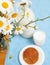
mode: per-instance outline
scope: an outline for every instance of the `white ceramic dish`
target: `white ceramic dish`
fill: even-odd
[[[19,56],[19,58],[21,65],[42,65],[44,61],[45,57],[43,50],[38,46],[34,45],[29,45],[25,47],[24,47],[20,53]],[[24,49],[25,50],[30,47],[35,48],[39,53],[39,57],[38,61],[34,64],[28,64],[24,61],[23,56]]]

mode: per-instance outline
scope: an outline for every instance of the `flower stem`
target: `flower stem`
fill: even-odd
[[[36,19],[35,21],[31,21],[26,25],[24,26],[26,27],[30,24],[34,22],[41,21],[43,21],[49,18],[50,18],[50,16],[48,16],[44,18]]]
[[[25,15],[25,6],[23,10],[24,14],[23,13],[22,18],[17,22],[20,23],[21,22]]]

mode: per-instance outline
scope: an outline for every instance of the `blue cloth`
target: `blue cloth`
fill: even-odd
[[[19,61],[19,54],[23,47],[28,46],[26,45],[34,44],[33,39],[32,41],[32,37],[31,39],[26,39],[20,36],[15,36],[9,44],[9,46],[8,53],[6,58],[5,65],[21,65]],[[40,21],[36,23],[39,27],[38,31],[39,30],[41,30],[45,32],[46,34],[46,41],[44,45],[40,47],[44,50],[45,56],[45,61],[43,65],[50,65],[50,19],[48,19],[44,21]],[[50,0],[31,0],[33,4],[32,5],[31,9],[33,10],[35,14],[35,18],[42,18],[50,15]],[[9,56],[12,55],[12,59],[9,59]],[[16,0],[16,1],[17,1],[18,0]]]

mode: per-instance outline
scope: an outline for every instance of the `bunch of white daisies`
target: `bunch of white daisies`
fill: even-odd
[[[35,30],[37,29],[37,26],[35,25],[35,17],[33,11],[30,9],[30,7],[32,3],[31,1],[28,0],[20,0],[20,2],[16,2],[14,0],[0,0],[0,35],[2,33],[3,35],[7,35],[8,34],[8,35],[12,35],[12,36],[20,34],[23,36],[27,38],[29,38],[33,36],[33,39],[34,39],[35,43],[37,43],[38,44],[39,43],[40,46],[40,43],[43,43],[45,39],[45,33],[44,32],[36,32],[34,33]],[[34,34],[34,35],[33,34]]]
[[[34,21],[34,17],[35,19],[34,14],[30,8],[31,4],[32,4],[31,1],[27,0],[22,0],[18,3],[14,2],[16,1],[10,0],[1,0],[0,3],[0,33],[4,34],[4,35],[8,34],[12,35],[10,34],[20,34],[25,35],[29,37],[31,37],[34,30],[35,28],[36,30],[36,26],[34,22],[32,23],[29,22]],[[29,34],[26,35],[26,33],[28,33],[29,31]],[[25,33],[25,31],[26,31],[26,32]]]

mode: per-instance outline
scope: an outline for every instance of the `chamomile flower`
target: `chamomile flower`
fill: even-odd
[[[30,21],[34,21],[35,17],[34,14],[31,9],[27,8],[25,10],[25,15],[21,22],[20,21],[20,25],[25,25],[29,23]]]
[[[6,12],[10,12],[11,11],[13,7],[12,8],[12,3],[10,1],[6,0],[2,0],[1,2],[0,0],[0,11],[5,14]]]
[[[0,34],[2,30],[3,31],[5,27],[7,22],[5,18],[4,17],[0,17]]]
[[[12,21],[16,20],[17,23],[18,13],[19,12],[14,12],[14,10],[10,15],[10,17]]]
[[[15,34],[18,34],[16,35],[21,34],[23,33],[23,28],[21,26],[17,26],[19,27],[16,27]]]
[[[4,32],[5,36],[7,34],[12,34],[13,26],[12,24],[8,23],[5,28]]]

